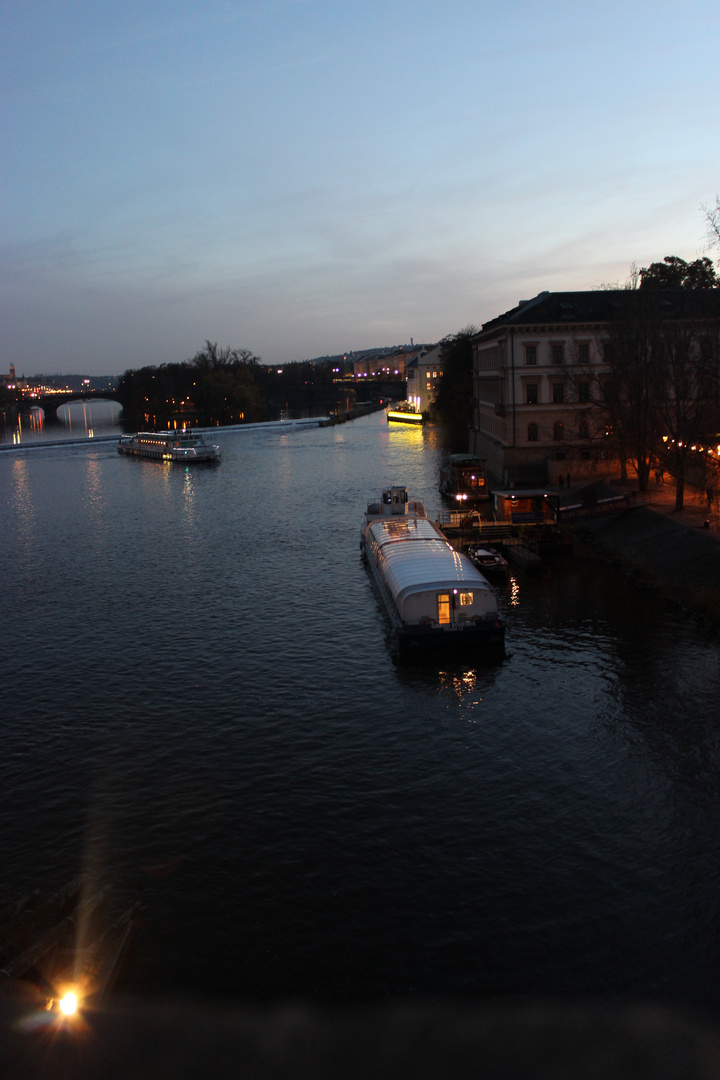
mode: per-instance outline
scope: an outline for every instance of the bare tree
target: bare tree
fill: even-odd
[[[720,248],[720,196],[716,195],[715,200],[715,207],[709,207],[703,204],[701,208],[705,216],[706,224],[706,232],[708,243],[711,247],[716,247]]]
[[[695,319],[684,317],[680,310],[675,319],[665,319],[658,340],[658,364],[661,386],[658,402],[658,414],[664,428],[663,438],[671,461],[671,469],[675,479],[675,510],[683,510],[688,450],[693,442],[701,438],[710,389],[709,376],[700,328]]]
[[[621,458],[631,459],[635,467],[640,491],[647,491],[651,467],[657,455],[659,438],[658,425],[658,408],[662,393],[662,378],[657,362],[659,353],[660,321],[656,297],[652,291],[628,290],[618,295],[610,325],[605,359],[608,373],[604,389],[605,403]]]

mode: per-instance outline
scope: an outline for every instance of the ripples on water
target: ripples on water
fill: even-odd
[[[142,992],[351,1000],[406,993],[629,993],[689,1000],[718,1007],[718,647],[690,624],[598,563],[578,561],[548,566],[539,577],[516,575],[500,596],[509,627],[504,662],[397,667],[389,651],[382,611],[359,557],[358,530],[365,504],[386,482],[403,482],[435,512],[440,447],[431,431],[394,430],[376,416],[340,428],[293,432],[222,432],[223,463],[194,471],[120,458],[112,444],[21,452],[1,456],[5,673],[0,691],[2,717],[3,839],[6,897],[61,884],[84,863],[105,870],[129,899],[141,894],[148,912],[131,989]]]

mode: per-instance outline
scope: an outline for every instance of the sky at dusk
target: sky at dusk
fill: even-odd
[[[632,262],[642,266],[672,253],[690,260],[707,251],[701,204],[713,204],[720,187],[720,7],[716,1],[537,4],[472,0],[141,0],[5,0],[0,15],[2,100],[1,372],[116,374],[130,368],[188,359],[210,339],[279,363],[383,345],[436,341],[470,323],[481,324],[543,289],[585,289],[627,278]]]

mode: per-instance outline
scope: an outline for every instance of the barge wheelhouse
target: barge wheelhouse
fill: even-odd
[[[221,456],[220,447],[206,441],[203,435],[197,432],[184,429],[180,431],[156,432],[140,432],[136,434],[122,436],[117,447],[119,453],[126,455],[188,464],[198,462],[219,461]]]
[[[441,494],[458,502],[474,502],[489,499],[484,460],[468,454],[452,454],[440,470],[440,482],[439,486]]]
[[[393,486],[383,490],[380,502],[369,502],[361,532],[360,545],[389,616],[397,642],[402,650],[441,645],[465,645],[502,646],[506,629],[498,611],[496,598],[487,580],[467,557],[456,551],[427,516],[423,503],[409,501],[406,487]]]

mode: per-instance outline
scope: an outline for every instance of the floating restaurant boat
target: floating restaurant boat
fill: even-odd
[[[219,461],[221,457],[220,447],[206,441],[203,435],[197,432],[184,429],[179,431],[159,432],[142,432],[132,435],[121,436],[117,449],[120,454],[188,464],[198,462]]]
[[[486,480],[485,465],[483,459],[467,454],[454,454],[449,456],[445,464],[440,471],[440,482],[439,487],[441,494],[458,502],[475,501],[489,499],[489,494]]]
[[[415,407],[411,402],[406,401],[401,403],[395,408],[389,408],[387,415],[388,422],[396,422],[422,425],[422,413],[418,412]]]
[[[360,546],[389,616],[400,650],[449,645],[456,647],[464,645],[503,646],[505,626],[498,612],[496,598],[486,579],[467,557],[456,551],[427,516],[422,501],[409,502],[406,487],[392,486],[382,491],[381,501],[368,504],[361,532]]]

